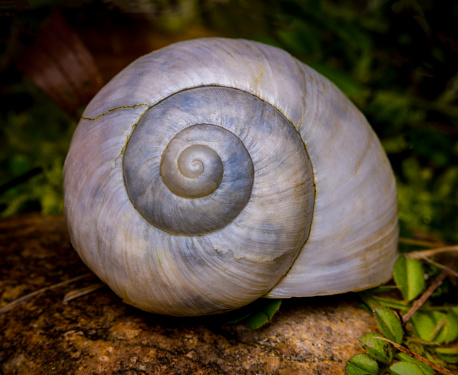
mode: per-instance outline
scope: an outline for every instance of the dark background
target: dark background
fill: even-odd
[[[210,36],[219,36],[252,39],[283,48],[333,81],[364,113],[380,138],[397,176],[401,236],[439,242],[458,243],[458,2],[407,0],[390,1],[256,0],[182,0],[130,1],[77,1],[8,1],[0,0],[0,216],[5,217],[27,211],[40,211],[45,214],[62,214],[62,167],[72,134],[84,107],[101,86],[137,57],[179,40]],[[81,60],[76,64],[68,59],[69,53]]]

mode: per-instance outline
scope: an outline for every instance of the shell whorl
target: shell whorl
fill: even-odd
[[[75,133],[64,170],[65,207],[72,243],[86,264],[125,301],[144,310],[173,315],[203,315],[237,308],[262,296],[285,297],[337,293],[376,285],[389,278],[396,254],[397,224],[395,184],[389,164],[376,137],[361,114],[331,83],[281,50],[255,42],[210,38],[179,43],[147,55],[133,63],[110,82],[88,106]]]
[[[185,145],[182,147],[176,146],[180,139],[185,137],[180,132],[180,137],[176,137],[172,140],[173,144],[166,149],[161,160],[160,172],[164,183],[173,194],[185,198],[202,198],[212,193],[220,186],[224,173],[224,164],[219,155],[212,147],[200,143],[205,143],[206,139],[202,140],[197,140],[197,144]],[[247,175],[248,185],[246,189],[248,193],[251,189],[253,170],[252,164],[248,159],[247,171],[243,174]],[[197,128],[205,133],[212,132],[212,129],[219,133],[225,133],[216,127],[205,125],[197,125],[192,129]],[[249,194],[245,193],[246,197],[244,203],[248,200]],[[241,146],[241,150],[245,151]]]
[[[233,224],[251,229],[243,235],[246,239],[245,252],[264,247],[263,243],[257,244],[253,232],[270,232],[272,236],[283,236],[285,229],[267,216],[261,220],[257,217],[262,209],[289,218],[291,225],[290,233],[304,233],[300,238],[301,247],[308,234],[314,198],[313,178],[310,163],[301,139],[294,127],[272,106],[247,93],[228,88],[212,86],[180,91],[149,109],[137,125],[128,142],[123,161],[124,178],[128,194],[134,206],[150,224],[168,233],[179,235],[202,235],[222,229],[232,223],[246,207],[242,217]],[[183,173],[184,159],[194,175],[189,177]],[[282,201],[276,198],[282,191],[286,192]],[[269,209],[264,207],[268,201]]]

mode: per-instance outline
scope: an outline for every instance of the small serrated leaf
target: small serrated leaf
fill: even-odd
[[[225,323],[231,324],[235,324],[241,322],[247,318],[251,315],[251,312],[242,312],[235,314],[236,313],[230,314],[228,312],[227,316],[229,317],[225,320]]]
[[[458,316],[452,311],[451,311],[447,314],[446,318],[447,330],[447,334],[444,340],[445,343],[449,343],[456,340],[458,337]]]
[[[346,373],[349,375],[360,375],[369,374],[374,375],[378,374],[379,367],[376,360],[367,354],[363,352],[362,354],[358,354],[349,359],[345,368]]]
[[[222,315],[224,318],[224,322],[230,324],[235,324],[240,322],[246,319],[253,313],[254,309],[254,307],[257,301],[256,301],[252,303],[235,310],[230,311]]]
[[[458,347],[438,347],[437,349],[436,347],[436,352],[450,355],[454,355],[458,356]]]
[[[435,349],[436,353],[438,354],[441,359],[449,363],[454,363],[454,364],[458,363],[458,346],[454,347],[443,347],[445,348],[440,347]]]
[[[458,322],[453,314],[447,314],[437,311],[432,311],[428,312],[417,312],[411,317],[411,322],[417,336],[423,340],[438,343],[448,343],[455,340],[458,336]]]
[[[413,363],[419,367],[420,367],[424,374],[425,375],[434,375],[434,371],[432,368],[425,364],[415,359],[404,353],[398,353],[397,357],[402,360],[406,362],[410,362]]]
[[[225,323],[232,324],[238,323],[246,319],[247,325],[252,329],[257,329],[269,322],[278,311],[281,305],[281,299],[269,299],[263,298],[253,302],[250,304],[236,310],[231,311],[225,314]]]
[[[250,329],[258,329],[260,328],[269,322],[269,319],[263,312],[259,311],[249,316],[247,320],[247,324]]]
[[[396,262],[393,273],[394,279],[396,284],[407,301],[411,301],[417,297],[423,290],[425,286],[424,276],[424,272],[421,264],[418,260],[404,257],[399,257]]]
[[[424,375],[424,374],[420,367],[413,363],[409,362],[403,362],[398,362],[389,367],[393,375]]]
[[[401,344],[403,339],[404,334],[402,325],[398,316],[391,310],[387,308],[379,308],[375,309],[374,313],[379,326],[382,332],[386,338],[399,344]]]
[[[388,298],[380,297],[374,297],[374,298],[380,305],[391,308],[401,310],[409,309],[410,308],[410,304],[406,302],[396,300]]]
[[[421,312],[417,311],[411,318],[410,321],[414,329],[416,335],[423,340],[428,341],[432,341],[434,338],[434,331],[437,325],[434,316],[432,312]]]
[[[391,345],[387,342],[376,338],[382,335],[375,333],[368,333],[360,338],[360,343],[365,350],[373,357],[377,360],[384,363],[389,364],[392,362],[393,355],[393,351]]]
[[[270,300],[266,300],[266,303],[262,310],[262,312],[266,315],[269,320],[271,320],[274,315],[276,314],[280,307],[282,302],[281,299],[268,299]]]
[[[362,309],[371,314],[372,312],[372,308],[371,310],[370,305],[363,300],[362,302],[357,304],[357,307]]]

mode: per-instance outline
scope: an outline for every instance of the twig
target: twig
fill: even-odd
[[[420,240],[413,239],[409,238],[405,238],[401,237],[400,239],[399,237],[399,243],[407,244],[411,245],[415,245],[429,248],[442,247],[444,244],[440,242],[436,242]]]
[[[91,273],[87,273],[65,281],[46,287],[33,292],[19,298],[2,307],[0,310],[0,315],[4,314],[14,308],[33,297],[42,293],[48,290],[56,289],[60,287],[77,281],[94,275]]]
[[[88,294],[93,292],[106,286],[106,284],[102,283],[95,283],[97,284],[90,285],[86,287],[68,292],[64,297],[63,302],[65,304],[72,300]]]
[[[414,259],[423,258],[421,257],[436,255],[440,253],[447,252],[458,252],[458,245],[454,245],[456,246],[450,246],[440,247],[428,250],[418,251],[408,253],[407,256]]]
[[[423,293],[421,297],[416,300],[413,304],[411,309],[402,317],[404,325],[412,316],[426,301],[431,295],[442,283],[445,278],[449,275],[449,271],[444,269],[441,273],[434,281],[427,290]]]
[[[453,375],[453,373],[449,370],[425,358],[398,344],[384,337],[372,337],[375,339],[379,339],[388,342],[394,346],[397,349],[402,352],[423,363],[442,374],[449,375]]]
[[[446,270],[452,275],[456,277],[458,277],[458,272],[455,271],[449,267],[446,266],[442,264],[436,262],[426,256],[424,256],[420,253],[422,252],[418,252],[417,256],[413,257],[416,259],[420,258],[423,259],[431,264],[432,264],[444,270]],[[410,257],[410,254],[407,254],[408,257]]]

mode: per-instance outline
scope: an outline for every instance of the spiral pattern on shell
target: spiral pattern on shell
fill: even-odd
[[[129,197],[135,207],[149,223],[166,232],[177,235],[202,235],[228,227],[239,227],[235,232],[247,250],[265,248],[265,243],[245,245],[250,241],[254,241],[253,232],[266,231],[274,238],[285,235],[284,227],[270,220],[268,215],[259,219],[258,212],[262,209],[269,210],[271,215],[282,215],[290,220],[290,236],[296,239],[298,233],[308,233],[314,197],[313,180],[310,163],[301,139],[291,124],[275,109],[252,95],[228,88],[211,86],[186,90],[173,95],[148,110],[134,130],[126,148],[123,165],[125,183]],[[288,247],[296,248],[298,240],[302,247],[304,239],[302,235]],[[295,200],[297,204],[285,204],[285,200]],[[285,193],[279,199],[280,187]],[[256,180],[253,165],[257,166]],[[252,114],[252,108],[260,108]],[[309,212],[303,207],[310,207]]]
[[[283,297],[329,294],[374,286],[388,279],[396,255],[397,223],[395,183],[389,164],[377,139],[362,115],[330,82],[280,49],[249,41],[209,38],[175,44],[137,60],[111,81],[88,106],[75,133],[64,170],[65,207],[72,243],[85,263],[125,301],[144,310],[173,315],[200,315],[226,311],[240,307],[262,296]]]

